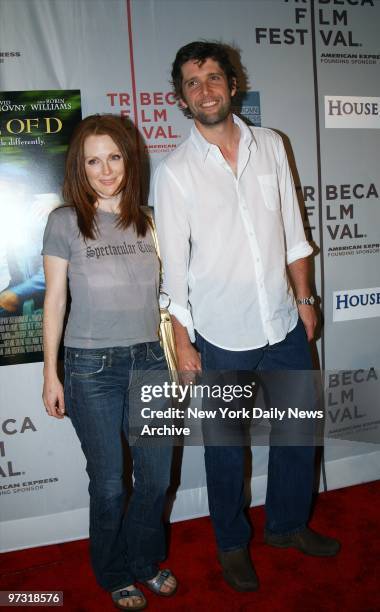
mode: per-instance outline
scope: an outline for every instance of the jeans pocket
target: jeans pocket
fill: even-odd
[[[70,370],[71,368],[71,376],[82,378],[87,377],[93,376],[99,374],[104,370],[106,361],[106,355],[102,354],[95,354],[87,355],[79,353],[72,356]]]
[[[155,341],[157,342],[152,342],[147,344],[147,361],[162,362],[164,361],[165,357],[165,355],[163,350],[159,341]]]

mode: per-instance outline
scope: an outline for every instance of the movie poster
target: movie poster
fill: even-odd
[[[42,316],[45,285],[41,253],[43,234],[49,212],[61,203],[61,192],[66,148],[74,127],[81,118],[81,103],[79,90],[63,91],[24,91],[0,93],[0,365],[34,362],[43,360],[42,345]]]

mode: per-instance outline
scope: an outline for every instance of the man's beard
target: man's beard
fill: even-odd
[[[231,111],[231,103],[232,102],[228,101],[221,106],[214,114],[210,113],[208,114],[201,111],[197,110],[195,114],[193,112],[193,118],[197,120],[201,124],[206,126],[217,125],[225,121],[225,120],[229,115]]]

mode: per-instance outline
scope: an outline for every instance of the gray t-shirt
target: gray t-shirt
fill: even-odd
[[[76,348],[99,348],[129,345],[158,340],[159,314],[158,297],[159,289],[159,265],[150,230],[144,237],[138,237],[133,227],[123,230],[115,227],[118,217],[112,213],[97,210],[98,237],[94,240],[84,240],[78,229],[76,213],[71,207],[59,207],[51,213],[45,230],[42,254],[60,257],[69,262],[68,271],[69,284],[72,302],[64,340],[65,346]]]

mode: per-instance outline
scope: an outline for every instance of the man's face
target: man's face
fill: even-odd
[[[231,111],[231,98],[236,92],[236,87],[234,84],[231,92],[229,89],[227,79],[225,74],[217,62],[209,58],[201,65],[196,61],[190,60],[183,64],[181,69],[182,73],[182,97],[180,101],[183,106],[189,109],[195,121],[206,126],[216,125],[224,121]]]

